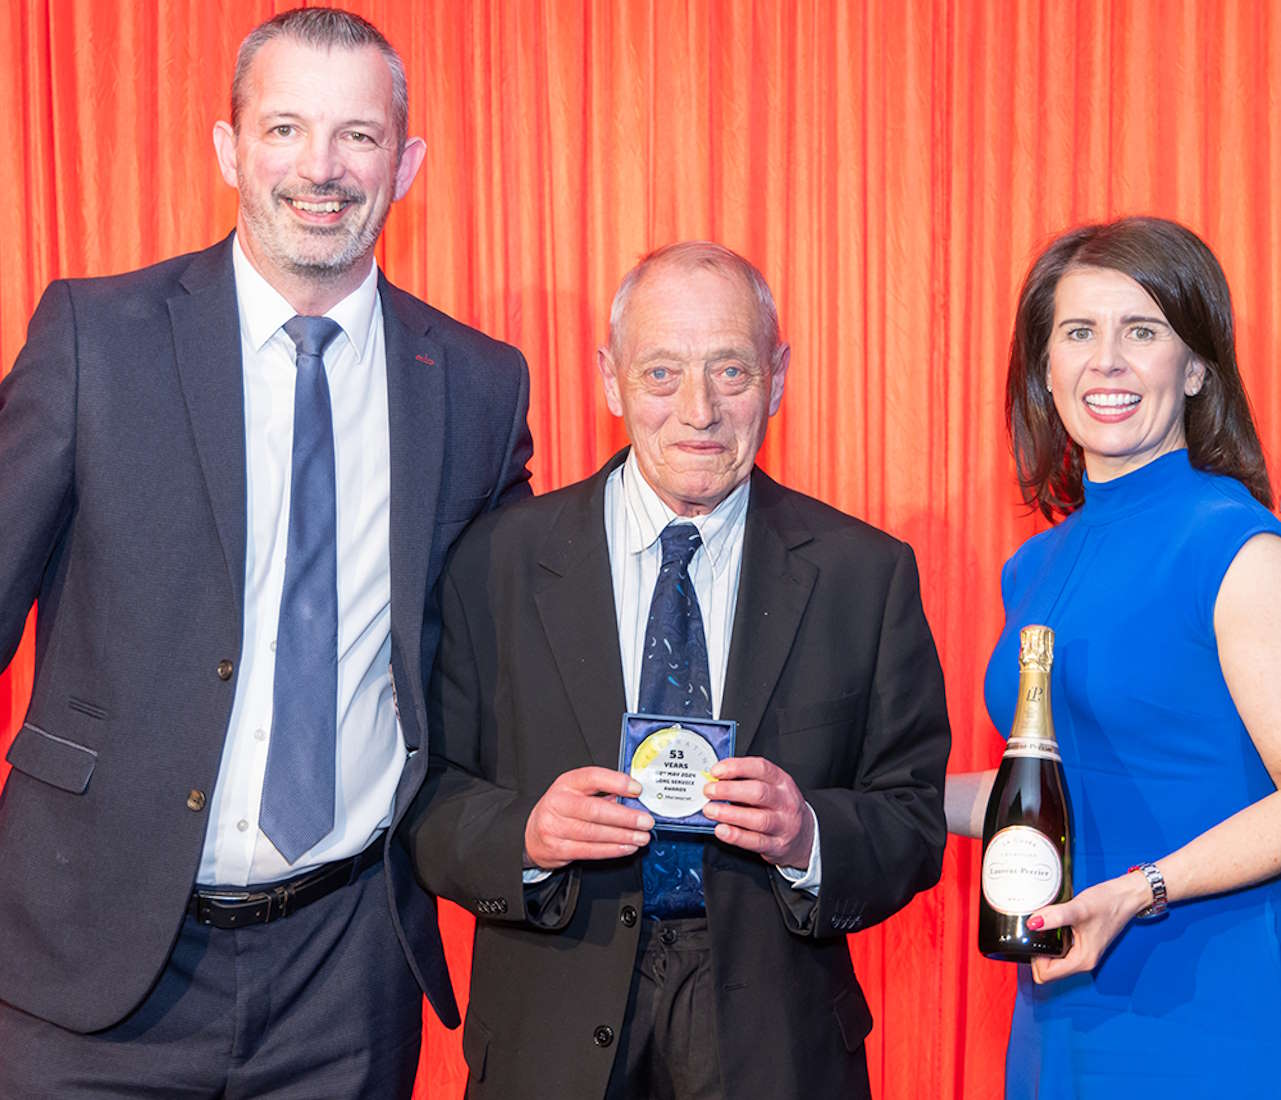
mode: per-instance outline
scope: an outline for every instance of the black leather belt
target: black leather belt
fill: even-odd
[[[256,889],[228,890],[198,886],[193,892],[186,911],[200,923],[223,929],[230,929],[281,919],[351,883],[361,874],[381,860],[384,834],[380,834],[360,855],[326,864],[305,874]]]

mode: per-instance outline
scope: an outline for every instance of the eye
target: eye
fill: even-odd
[[[271,136],[286,138],[293,136],[296,132],[296,127],[292,124],[283,123],[272,127],[269,132]]]
[[[645,367],[641,375],[642,385],[649,391],[656,394],[664,395],[674,392],[680,386],[680,373],[677,367],[669,363],[652,363]]]
[[[744,391],[752,385],[754,374],[748,364],[738,360],[731,360],[721,363],[717,368],[714,375],[715,384],[721,392],[727,394],[736,394]]]
[[[348,139],[357,144],[375,144],[374,138],[365,133],[358,131],[351,131],[347,133]]]
[[[1157,335],[1154,329],[1145,325],[1137,325],[1131,329],[1131,335],[1137,340],[1144,342],[1152,340]]]
[[[1083,342],[1092,338],[1092,330],[1087,326],[1075,326],[1066,330],[1065,336],[1069,342]]]

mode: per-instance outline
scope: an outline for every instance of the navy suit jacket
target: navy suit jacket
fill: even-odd
[[[0,1000],[71,1029],[88,1032],[116,1023],[143,999],[164,965],[183,919],[205,836],[209,795],[218,776],[240,659],[247,515],[242,363],[230,240],[120,277],[54,282],[30,322],[27,344],[0,388],[0,663],[10,662],[32,602],[37,601],[35,678],[30,708],[7,756],[13,768],[0,799]],[[528,374],[520,353],[452,320],[379,278],[387,363],[390,442],[390,558],[392,669],[402,727],[411,752],[399,786],[386,852],[389,899],[410,964],[438,1014],[451,1027],[459,1020],[438,936],[434,901],[416,885],[394,830],[427,772],[425,684],[441,633],[436,584],[446,550],[474,515],[529,492]]]

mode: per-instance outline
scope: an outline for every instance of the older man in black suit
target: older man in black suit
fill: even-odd
[[[668,246],[645,259],[621,284],[599,365],[610,410],[623,417],[632,445],[589,480],[481,519],[461,540],[442,580],[442,645],[431,697],[431,767],[409,825],[420,880],[477,913],[478,926],[464,1043],[472,1097],[847,1098],[869,1095],[863,1042],[873,1022],[853,971],[844,934],[884,920],[939,877],[945,837],[941,795],[949,738],[940,668],[921,606],[913,552],[897,539],[774,482],[753,466],[769,418],[780,406],[789,359],[769,289],[754,267],[722,246],[698,242]],[[617,799],[642,790],[633,775],[619,771],[621,716],[635,710],[737,721],[737,754],[714,765],[702,792],[715,833],[700,840],[654,831],[654,815]]]
[[[13,767],[0,800],[0,1096],[64,1098],[114,1096],[407,1097],[417,1062],[423,989],[447,1025],[458,1022],[431,899],[414,884],[403,847],[390,839],[426,774],[426,681],[440,632],[434,586],[447,549],[471,517],[528,491],[527,372],[520,356],[388,284],[372,256],[391,202],[404,195],[424,157],[423,141],[408,136],[406,83],[400,59],[375,27],[346,12],[318,9],[284,13],[255,30],[240,48],[229,122],[214,128],[219,166],[240,197],[235,235],[214,248],[119,277],[54,283],[31,321],[28,343],[0,389],[0,661],[11,658],[33,599],[38,602],[36,674],[30,709],[7,757]]]

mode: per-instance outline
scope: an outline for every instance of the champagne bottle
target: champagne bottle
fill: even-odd
[[[1053,658],[1053,631],[1047,626],[1026,626],[1020,633],[1020,673],[1017,705],[1010,736],[987,804],[984,823],[979,924],[979,950],[992,959],[1026,962],[1037,956],[1062,957],[1071,946],[1071,928],[1032,932],[1025,923],[1029,915],[1048,904],[1064,902],[1072,897],[1071,816],[1052,719],[1050,692],[1050,671]]]

